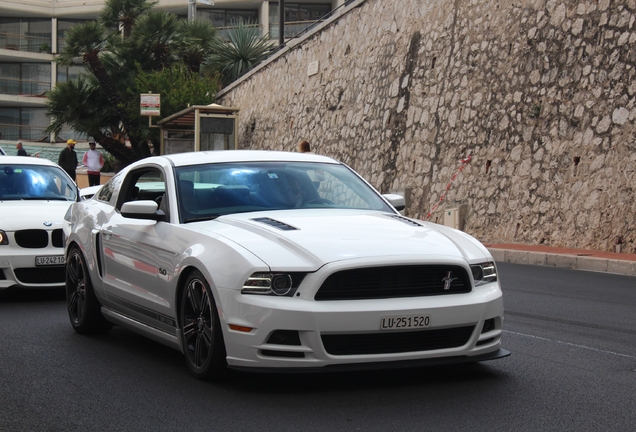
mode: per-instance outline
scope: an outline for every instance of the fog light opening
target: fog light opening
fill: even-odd
[[[495,319],[493,318],[486,320],[483,325],[482,332],[481,331],[482,334],[485,333],[495,330],[496,326],[495,325]]]

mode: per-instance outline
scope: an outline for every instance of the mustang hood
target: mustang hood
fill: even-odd
[[[54,200],[49,201],[45,200],[19,200],[15,201],[0,201],[0,229],[7,231],[14,231],[22,229],[51,229],[62,228],[64,216],[68,208],[74,202]],[[43,225],[46,222],[51,222],[50,226]]]
[[[205,229],[233,240],[260,258],[274,270],[299,271],[311,271],[331,262],[356,259],[367,259],[371,261],[375,258],[393,256],[399,259],[434,261],[441,258],[474,263],[492,259],[486,248],[473,238],[460,231],[432,223],[410,220],[395,214],[331,209],[327,210],[295,210],[238,214],[219,217],[214,221],[204,223]]]

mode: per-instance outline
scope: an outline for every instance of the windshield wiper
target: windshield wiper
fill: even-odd
[[[62,197],[22,197],[24,198],[20,198],[20,200],[45,200],[49,201],[53,200],[70,201],[68,198]]]
[[[189,218],[184,220],[184,223],[195,222],[202,221],[213,220],[224,214],[213,214],[215,215],[210,215],[201,217],[193,218]]]

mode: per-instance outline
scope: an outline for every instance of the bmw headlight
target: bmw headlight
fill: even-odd
[[[273,295],[278,296],[286,296],[290,297],[294,295],[297,288],[305,274],[291,273],[254,273],[246,280],[242,288],[241,293],[246,294]]]
[[[0,230],[0,245],[5,245],[9,244],[7,235],[6,234],[3,230]]]
[[[492,262],[487,262],[470,266],[475,283],[475,286],[478,286],[497,281],[497,274],[495,264]]]

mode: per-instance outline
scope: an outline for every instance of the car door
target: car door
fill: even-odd
[[[162,221],[124,217],[120,211],[123,204],[130,201],[142,201],[153,200],[160,203],[161,209],[168,213],[170,199],[175,199],[166,190],[165,171],[159,166],[143,166],[128,173],[120,191],[116,209],[108,221],[101,226],[101,245],[104,268],[104,288],[109,304],[117,311],[155,328],[174,333],[176,325],[172,304],[174,297],[171,281],[175,271],[178,254],[175,243],[168,240],[174,235],[174,228],[169,219]]]

